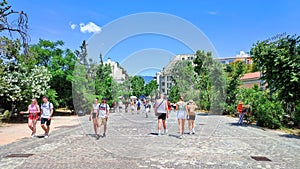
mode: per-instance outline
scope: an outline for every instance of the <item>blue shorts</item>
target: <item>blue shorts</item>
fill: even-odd
[[[51,123],[51,118],[50,120],[47,118],[41,118],[41,125],[45,124],[45,122],[48,127]]]

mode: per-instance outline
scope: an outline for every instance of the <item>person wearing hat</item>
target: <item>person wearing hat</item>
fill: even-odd
[[[102,98],[102,101],[100,105],[99,106],[99,110],[97,115],[98,127],[98,133],[96,138],[98,139],[100,138],[101,126],[102,124],[104,127],[104,129],[102,137],[105,137],[106,136],[107,126],[107,121],[109,114],[110,107],[109,106],[106,102],[106,98]]]
[[[196,117],[195,110],[199,107],[193,102],[195,101],[191,100],[188,103],[187,108],[188,112],[187,110],[188,114],[188,124],[189,132],[190,136],[191,134],[195,134],[195,129],[194,125],[195,117]]]

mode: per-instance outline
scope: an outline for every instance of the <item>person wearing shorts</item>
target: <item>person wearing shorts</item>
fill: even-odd
[[[97,135],[97,129],[98,125],[97,118],[99,109],[99,105],[100,105],[97,97],[94,101],[94,105],[93,103],[92,108],[89,119],[93,121],[94,130],[96,137]]]
[[[187,106],[188,114],[188,122],[189,134],[192,135],[190,134],[195,134],[195,128],[194,124],[195,118],[196,116],[195,111],[198,107],[194,102],[193,100],[190,100]]]
[[[180,97],[179,101],[177,103],[176,110],[178,110],[177,115],[178,122],[179,126],[179,131],[180,135],[179,138],[182,139],[184,135],[184,131],[185,121],[187,117],[187,108],[186,104],[183,100],[183,97]]]
[[[167,131],[166,120],[168,117],[168,107],[167,102],[164,98],[164,96],[162,93],[160,96],[160,99],[157,100],[155,104],[155,114],[157,114],[158,118],[158,136],[162,135],[161,134],[161,124],[163,124],[164,132],[164,134],[167,134]]]
[[[29,112],[28,119],[28,126],[32,132],[31,136],[32,138],[35,137],[36,131],[36,127],[37,121],[39,118],[38,113],[40,113],[40,108],[38,104],[36,99],[32,99],[32,103],[28,106],[28,114]]]
[[[150,106],[151,108],[149,101],[146,101],[145,105],[143,106],[145,106],[145,110],[146,118],[148,118],[150,110]]]
[[[43,136],[45,137],[43,138],[48,138],[49,135],[51,122],[51,118],[53,114],[53,104],[48,101],[48,97],[47,96],[43,96],[43,104],[41,106],[41,126],[42,128],[45,132]]]
[[[99,106],[98,117],[97,116],[98,128],[98,133],[100,134],[97,134],[97,139],[101,138],[100,137],[101,128],[102,124],[104,127],[104,131],[102,137],[105,137],[106,136],[107,126],[107,120],[109,115],[109,111],[110,107],[109,106],[106,102],[106,98],[102,98],[102,102]]]
[[[123,104],[122,99],[119,99],[118,104],[118,108],[120,114],[122,112]]]

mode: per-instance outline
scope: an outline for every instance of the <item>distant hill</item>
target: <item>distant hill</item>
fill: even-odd
[[[152,76],[141,76],[145,81],[146,84],[150,82],[150,81],[154,79],[154,77]]]

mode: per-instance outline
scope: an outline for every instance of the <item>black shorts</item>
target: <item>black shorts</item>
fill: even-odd
[[[46,123],[46,124],[48,127],[51,123],[51,118],[50,120],[47,118],[41,118],[41,123],[42,125]]]
[[[194,115],[190,115],[188,120],[195,120],[196,116]]]
[[[158,119],[166,120],[166,113],[158,113]]]
[[[96,113],[92,113],[92,119],[95,119],[96,117]]]
[[[141,107],[139,106],[138,105],[137,110],[140,110]]]

